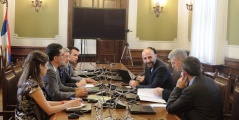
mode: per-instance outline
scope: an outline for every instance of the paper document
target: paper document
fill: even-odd
[[[148,104],[152,107],[166,107],[166,104]]]
[[[79,109],[83,108],[87,106],[86,104],[81,103],[81,105],[80,106],[72,107],[65,109],[68,110]]]
[[[84,86],[89,88],[90,87],[94,87],[94,85],[92,84],[87,84]]]
[[[159,96],[154,93],[154,90],[156,89],[152,88],[139,88],[137,94],[139,96],[140,100],[144,101],[157,102],[162,103],[166,103],[165,100],[164,100]]]

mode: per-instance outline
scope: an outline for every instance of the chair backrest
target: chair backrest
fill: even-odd
[[[7,71],[6,72],[4,68],[2,68],[2,100],[3,110],[14,110],[16,106],[17,102],[17,88],[18,80],[13,70],[11,69]]]
[[[239,85],[238,80],[236,83],[235,81],[235,86],[233,94],[232,110],[231,113],[231,120],[239,120],[239,113],[238,115],[239,107]]]
[[[228,113],[229,111],[229,104],[230,88],[230,75],[229,77],[225,77],[218,75],[216,75],[214,80],[215,82],[218,86],[220,92],[223,105],[224,109],[224,113]]]
[[[11,70],[12,68],[14,72],[18,80],[19,80],[21,75],[23,71],[22,64],[16,64],[18,65],[11,64]]]

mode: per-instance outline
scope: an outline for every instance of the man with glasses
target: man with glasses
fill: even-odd
[[[60,66],[64,64],[65,58],[63,48],[60,44],[54,43],[50,44],[49,44],[46,49],[46,52],[49,57],[48,69],[46,74],[43,78],[45,86],[44,87],[46,92],[50,98],[48,100],[56,101],[67,100],[65,99],[70,99],[70,97],[79,97],[87,95],[87,93],[88,93],[86,88],[74,88],[65,86],[61,83],[59,71],[56,69]]]
[[[174,69],[172,73],[172,77],[174,82],[174,86],[176,86],[177,80],[180,78],[181,74],[181,69],[182,63],[188,56],[185,50],[184,50],[180,48],[177,48],[173,50],[169,53],[168,58],[169,58],[173,69]],[[164,90],[164,88],[158,87],[155,90],[155,94],[159,95],[160,96],[167,101],[168,98],[172,90]]]
[[[81,87],[86,85],[86,80],[83,78],[78,77],[76,78],[71,78],[71,76],[69,74],[69,65],[70,65],[69,61],[70,57],[70,52],[69,54],[70,50],[67,48],[63,48],[65,59],[64,64],[58,67],[58,69],[60,73],[61,83],[66,86],[73,87]]]

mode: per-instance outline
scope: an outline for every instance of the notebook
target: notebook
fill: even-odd
[[[134,105],[131,106],[130,111],[131,114],[156,114],[155,110],[150,106],[143,106],[134,104]]]

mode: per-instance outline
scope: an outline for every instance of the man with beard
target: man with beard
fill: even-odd
[[[64,64],[58,67],[58,68],[60,75],[61,81],[63,85],[71,87],[82,87],[86,85],[86,81],[84,78],[76,77],[78,78],[74,77],[77,79],[71,78],[70,74],[69,76],[69,71],[68,73],[67,69],[70,63],[69,64],[70,54],[69,52],[71,51],[67,48],[63,48],[65,59]]]
[[[142,57],[143,61],[146,65],[145,70],[145,76],[143,81],[141,82],[139,82],[135,80],[131,80],[130,83],[129,83],[132,88],[153,88],[160,87],[168,90],[172,90],[174,87],[174,86],[171,74],[167,66],[163,62],[158,59],[157,58],[156,50],[154,48],[150,47],[147,47],[142,53]],[[163,93],[164,95],[164,90]]]

